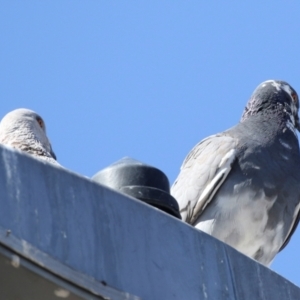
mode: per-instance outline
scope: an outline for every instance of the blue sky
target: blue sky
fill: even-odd
[[[172,184],[178,174],[181,163],[193,146],[204,137],[225,130],[238,122],[246,102],[257,85],[266,79],[283,79],[300,92],[299,59],[300,2],[248,1],[139,1],[1,1],[0,18],[0,117],[13,109],[23,107],[33,109],[45,119],[48,134],[60,164],[75,172],[90,176],[126,155],[155,166],[165,172]],[[300,243],[300,227],[285,250],[277,256],[271,268],[296,284],[300,285],[298,252]]]

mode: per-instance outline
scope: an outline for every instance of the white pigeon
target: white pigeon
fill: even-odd
[[[39,115],[33,111],[28,109],[21,108],[12,111],[5,115],[1,121],[0,126],[0,144],[14,148],[25,152],[39,159],[45,160],[49,162],[59,166],[59,164],[56,160],[56,156],[53,151],[49,140],[46,134],[46,128],[45,123]]]

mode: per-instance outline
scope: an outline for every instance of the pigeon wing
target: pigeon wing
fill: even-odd
[[[193,148],[184,161],[179,175],[171,189],[171,193],[177,200],[179,204],[182,220],[193,225],[197,219],[201,214],[207,205],[212,199],[220,187],[231,170],[233,162],[236,160],[236,150],[237,140],[230,136],[222,134],[218,134],[209,137],[201,141]]]

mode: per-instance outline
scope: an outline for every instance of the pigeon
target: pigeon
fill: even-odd
[[[0,144],[8,146],[25,152],[37,158],[51,163],[60,166],[56,160],[56,156],[52,149],[50,142],[46,134],[46,128],[44,120],[34,111],[22,108],[21,109],[17,109],[10,112],[4,116],[0,123]]]
[[[179,203],[182,220],[235,248],[239,251],[266,266],[270,265],[277,253],[287,245],[299,222],[300,192],[300,157],[297,133],[300,129],[298,112],[299,108],[299,100],[296,91],[286,82],[278,80],[269,80],[260,84],[253,93],[245,108],[240,121],[237,125],[223,132],[208,137],[198,143],[185,158],[179,174],[171,189],[171,194]]]

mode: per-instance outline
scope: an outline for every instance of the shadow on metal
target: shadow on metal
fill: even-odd
[[[132,296],[127,293],[123,293],[106,286],[104,283],[97,283],[95,294],[87,289],[93,289],[94,281],[91,285],[86,281],[90,280],[82,274],[78,274],[85,283],[85,288],[80,287],[77,283],[71,282],[69,277],[64,278],[55,274],[48,269],[54,263],[50,257],[48,261],[42,260],[47,266],[43,267],[25,258],[18,253],[0,244],[0,298],[3,299],[34,300],[56,300],[60,299],[77,300],[85,299],[88,300],[139,300],[140,298]],[[61,271],[66,267],[62,265],[60,265]],[[99,287],[102,289],[101,294],[103,295],[99,295]],[[69,270],[70,278],[72,272],[75,271]],[[36,248],[35,251],[39,252]]]

